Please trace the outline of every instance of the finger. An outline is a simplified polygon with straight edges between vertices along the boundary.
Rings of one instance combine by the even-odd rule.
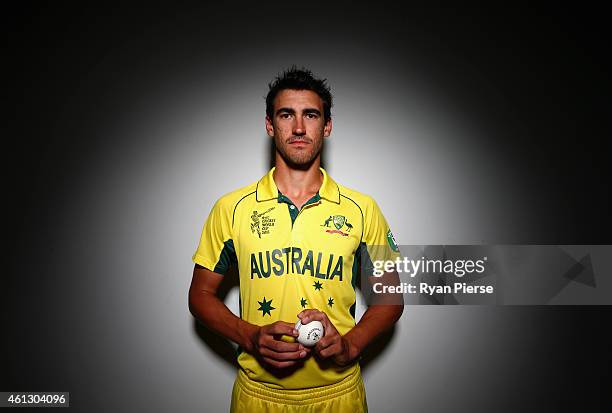
[[[308,312],[302,315],[301,322],[303,324],[307,324],[312,321],[315,320],[321,321],[325,326],[325,321],[328,320],[327,316],[325,313],[318,310],[308,310]]]
[[[328,346],[330,347],[325,348],[318,352],[319,356],[322,358],[328,358],[336,355],[342,353],[342,346],[338,343],[333,343],[335,344]]]
[[[315,347],[315,351],[319,353],[324,349],[332,345],[338,341],[339,335],[326,335],[316,343]]]
[[[306,310],[303,310],[296,316],[301,319],[309,314],[315,313],[320,311],[316,309],[304,309]]]
[[[280,361],[292,360],[294,361],[299,360],[307,356],[307,352],[302,350],[303,351],[289,352],[276,352],[267,348],[261,348],[259,352],[262,356],[273,360]]]
[[[290,343],[278,340],[268,339],[264,339],[262,343],[264,347],[276,352],[290,352],[303,351],[303,346],[298,343]]]
[[[318,314],[312,314],[303,318],[302,321],[303,324],[307,324],[312,321],[316,320],[321,322],[324,328],[324,335],[333,335],[338,333],[335,327],[331,322],[328,317],[326,313],[318,311]]]
[[[280,321],[275,322],[275,323],[262,327],[262,333],[269,335],[284,335],[297,337],[299,334],[295,328],[295,325],[286,322]]]

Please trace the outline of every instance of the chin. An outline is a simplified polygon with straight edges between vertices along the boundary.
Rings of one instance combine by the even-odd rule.
[[[284,157],[286,163],[291,167],[295,169],[307,169],[311,166],[313,162],[316,157],[309,158],[305,158],[299,157],[301,158],[289,157]]]

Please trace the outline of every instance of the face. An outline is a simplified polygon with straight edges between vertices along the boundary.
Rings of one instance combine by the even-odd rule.
[[[326,122],[323,116],[323,103],[321,99],[315,92],[308,90],[297,90],[287,89],[279,92],[275,98],[274,105],[273,118],[266,117],[266,129],[269,136],[274,138],[277,151],[288,165],[295,167],[308,167],[320,154],[324,138],[330,135],[332,127],[331,118]]]

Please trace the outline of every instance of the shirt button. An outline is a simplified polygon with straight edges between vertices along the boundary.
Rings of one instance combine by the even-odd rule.
[[[293,209],[291,210],[295,209],[295,206],[294,205],[290,205],[290,209]]]

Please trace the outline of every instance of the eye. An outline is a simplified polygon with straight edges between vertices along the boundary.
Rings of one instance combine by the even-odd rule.
[[[291,114],[287,113],[282,113],[278,116],[282,119],[289,119],[291,116]]]
[[[317,115],[313,113],[310,113],[306,114],[306,117],[309,119],[316,119],[317,117]]]

